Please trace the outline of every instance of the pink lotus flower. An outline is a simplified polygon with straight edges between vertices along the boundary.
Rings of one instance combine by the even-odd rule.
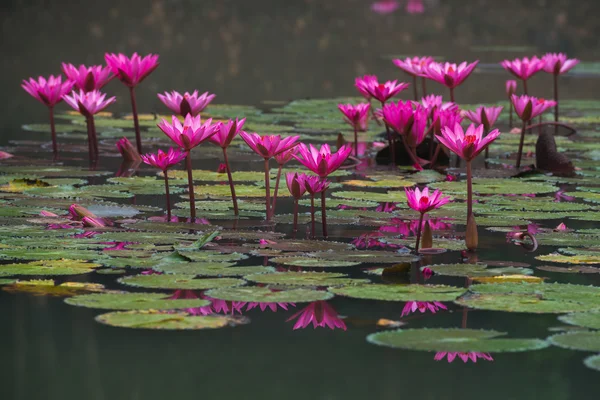
[[[339,168],[346,160],[349,156],[352,150],[350,146],[344,145],[339,148],[337,152],[332,153],[328,144],[323,144],[320,149],[318,149],[312,145],[307,146],[302,143],[297,147],[301,157],[294,155],[297,160],[310,170],[322,178],[324,178]]]
[[[472,160],[492,142],[500,135],[500,131],[496,129],[489,132],[488,135],[482,138],[484,127],[482,124],[477,127],[473,124],[468,127],[465,133],[459,123],[456,123],[453,129],[444,126],[441,130],[441,136],[438,136],[438,140],[445,146],[460,157],[468,161]]]
[[[8,159],[14,157],[14,155],[10,153],[4,151],[0,151],[0,160]]]
[[[418,102],[412,102],[416,105],[420,104],[426,109],[427,109],[430,114],[435,110],[458,110],[458,105],[452,102],[443,102],[443,97],[439,95],[432,94],[422,98],[420,103]]]
[[[410,208],[423,214],[434,209],[439,208],[450,201],[450,197],[442,197],[442,191],[436,190],[429,196],[429,190],[426,186],[421,192],[418,187],[414,189],[405,188],[405,192],[407,197],[407,203]]]
[[[469,110],[465,111],[465,116],[475,124],[483,124],[485,132],[489,131],[490,128],[494,125],[500,114],[503,108],[502,106],[494,107],[490,107],[480,106],[475,111]]]
[[[553,230],[556,232],[566,231],[568,230],[567,226],[563,223],[561,223]]]
[[[105,221],[101,218],[95,217],[83,217],[80,222],[82,222],[84,227],[105,227],[106,225]]]
[[[130,58],[121,53],[117,54],[111,53],[105,53],[105,61],[112,71],[123,83],[129,87],[134,87],[144,80],[147,76],[157,68],[159,64],[158,60],[159,56],[158,55],[150,54],[142,58],[135,52]]]
[[[296,146],[299,136],[290,136],[282,139],[281,135],[265,135],[261,136],[256,133],[249,133],[242,131],[239,134],[248,145],[253,150],[258,154],[265,159],[269,159],[291,148]]]
[[[299,199],[306,191],[305,183],[305,179],[306,175],[304,174],[299,174],[290,172],[286,174],[286,181],[288,189],[290,193],[295,199]]]
[[[287,321],[288,322],[297,318],[298,319],[293,328],[294,330],[307,327],[312,322],[313,328],[320,327],[328,327],[332,330],[336,328],[342,329],[345,331],[347,328],[342,319],[340,319],[336,311],[328,304],[324,301],[317,301],[311,303],[306,307],[290,317]]]
[[[379,14],[389,14],[394,12],[400,7],[400,3],[396,0],[382,0],[371,3],[371,10]]]
[[[423,276],[424,280],[428,280],[433,276],[433,272],[430,268],[426,267],[422,268],[421,272]]]
[[[567,59],[566,54],[562,53],[547,53],[541,58],[544,64],[543,68],[545,72],[557,75],[563,74],[567,72],[579,64],[580,60],[576,59]]]
[[[281,166],[285,165],[288,162],[293,159],[293,156],[298,153],[296,152],[298,151],[297,146],[295,146],[274,156],[275,161]]]
[[[361,131],[366,131],[368,126],[368,121],[370,106],[370,104],[366,103],[362,103],[357,105],[347,104],[339,104],[338,108],[344,115],[344,120],[349,124],[356,130]]]
[[[410,84],[402,82],[399,85],[396,80],[392,81],[387,81],[384,83],[380,83],[376,81],[370,83],[366,87],[367,92],[374,98],[383,104],[392,97],[407,88]]]
[[[197,89],[193,93],[185,92],[183,95],[176,91],[166,92],[163,94],[157,94],[158,98],[170,109],[175,113],[184,117],[188,114],[195,116],[202,112],[214,98],[216,95],[205,92],[199,96]]]
[[[414,122],[414,109],[411,101],[402,102],[400,99],[397,103],[391,102],[384,105],[381,110],[383,118],[386,124],[399,134],[402,135],[407,135],[410,131]]]
[[[506,93],[509,98],[514,94],[516,93],[517,88],[517,84],[516,80],[507,80],[505,84],[506,92]]]
[[[445,110],[441,109],[436,109],[434,110],[432,119],[434,124],[435,132],[436,135],[440,135],[443,127],[453,127],[457,124],[461,124],[463,117],[458,108],[449,108]]]
[[[426,131],[428,119],[428,113],[426,109],[418,105],[413,112],[413,123],[407,137],[407,143],[410,147],[415,148],[422,143],[425,138]],[[419,164],[416,164],[417,169],[422,169]]]
[[[62,83],[62,77],[50,75],[51,76],[47,79],[41,76],[36,80],[33,78],[29,78],[29,80],[23,80],[22,85],[23,89],[43,104],[51,108],[53,107],[62,100],[64,95],[71,91],[74,83],[68,80]]]
[[[261,311],[265,311],[268,307],[272,312],[276,312],[278,307],[282,309],[287,311],[289,306],[295,307],[296,305],[293,303],[285,303],[281,302],[277,303],[273,302],[249,302],[247,305],[246,311],[249,311],[253,309],[258,307]]]
[[[86,208],[78,204],[74,203],[69,208],[69,212],[73,220],[80,221],[82,218],[87,217],[96,218],[98,217]]]
[[[129,140],[128,138],[124,137],[117,141],[116,146],[118,150],[122,156],[125,161],[140,161],[141,157],[137,151],[137,150]]]
[[[141,156],[143,162],[147,164],[155,167],[161,170],[166,173],[167,169],[179,163],[184,160],[188,153],[177,148],[171,147],[166,153],[159,149],[156,154],[149,153]]]
[[[326,190],[329,186],[330,182],[318,176],[304,175],[304,181],[306,190],[309,194],[314,195],[322,192]]]
[[[105,99],[106,95],[98,90],[87,92],[82,91],[84,90],[79,90],[79,92],[73,91],[70,96],[65,94],[63,98],[67,104],[68,104],[74,109],[86,117],[91,117],[104,109],[109,105],[117,101],[115,96]]]
[[[475,363],[479,357],[487,361],[494,361],[492,357],[489,353],[475,352],[437,352],[434,357],[434,361],[440,361],[447,357],[449,363],[454,361],[457,356],[465,363],[466,363],[470,360]]]
[[[420,14],[424,13],[425,9],[424,10],[423,0],[407,0],[407,2],[405,8],[406,12],[410,14]]]
[[[526,95],[518,96],[512,94],[511,100],[517,114],[521,119],[521,120],[526,122],[533,119],[547,110],[555,106],[557,102],[550,100],[546,100],[542,98],[531,97]]]
[[[370,93],[367,88],[378,83],[377,77],[374,75],[366,75],[364,76],[355,78],[355,86],[363,97],[365,97],[369,101],[372,97]]]
[[[174,142],[183,149],[188,152],[192,149],[210,138],[217,133],[219,126],[215,124],[212,124],[212,119],[208,119],[203,124],[199,115],[194,117],[188,114],[185,118],[183,126],[176,116],[172,115],[172,122],[170,125],[164,118],[157,126]]]
[[[74,82],[75,88],[87,92],[89,92],[100,89],[114,77],[112,74],[110,67],[106,66],[98,65],[87,67],[83,64],[78,67],[72,64],[62,63],[62,68],[68,79]]]
[[[517,58],[511,61],[509,60],[505,60],[501,62],[502,67],[516,77],[524,81],[528,80],[530,78],[544,67],[544,61],[535,56],[534,55],[530,60],[527,56],[521,59]]]
[[[439,302],[426,302],[409,301],[405,305],[400,316],[403,317],[417,311],[421,313],[428,311],[434,314],[441,309],[446,310],[448,309],[443,303]]]
[[[394,59],[393,62],[397,67],[401,69],[408,74],[412,76],[423,76],[424,71],[428,65],[434,61],[433,57],[428,56],[422,57],[415,57],[417,56],[411,58],[409,57],[403,60],[399,59]]]
[[[227,148],[235,137],[241,130],[246,120],[245,118],[238,120],[237,118],[234,120],[230,120],[226,123],[220,122],[216,124],[217,128],[216,133],[209,138],[210,142],[223,148]]]
[[[479,62],[478,60],[468,65],[466,61],[458,65],[454,63],[442,63],[432,62],[428,66],[424,71],[426,77],[442,84],[451,89],[452,89],[460,85],[472,72]],[[452,98],[451,101],[455,101]]]

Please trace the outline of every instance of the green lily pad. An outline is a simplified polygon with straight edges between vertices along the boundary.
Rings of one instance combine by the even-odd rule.
[[[408,285],[376,284],[369,284],[327,289],[331,292],[337,295],[361,299],[388,301],[452,301],[464,293],[467,289],[443,285],[418,285],[414,284]]]
[[[302,288],[280,291],[270,290],[268,287],[248,286],[243,287],[237,287],[214,289],[205,292],[206,295],[212,298],[230,301],[253,302],[264,303],[262,302],[273,303],[296,303],[311,302],[331,299],[334,295],[326,291],[320,291]]]
[[[168,295],[160,293],[130,293],[123,292],[119,293],[98,293],[75,296],[64,300],[68,305],[102,309],[125,310],[162,310],[181,309],[199,307],[210,305],[210,301],[202,299],[170,299]]]
[[[168,263],[156,265],[153,269],[157,271],[169,274],[175,274],[207,276],[223,276],[227,277],[232,276],[242,276],[250,274],[266,273],[275,271],[272,267],[256,266],[244,266],[234,267],[233,264],[228,263],[210,262],[194,262],[190,263],[182,263],[174,264]]]
[[[171,274],[162,275],[154,274],[149,275],[138,275],[119,278],[117,282],[130,286],[157,289],[176,289],[199,290],[244,285],[244,281],[239,279],[229,278],[201,279],[195,279],[193,275]]]
[[[279,264],[292,266],[305,267],[319,268],[342,267],[348,267],[355,266],[360,264],[360,262],[341,261],[329,260],[319,259],[321,258],[307,257],[294,256],[292,257],[279,257],[271,258],[269,261],[274,264]]]
[[[443,352],[478,352],[487,353],[518,352],[542,349],[548,347],[548,342],[538,339],[514,339],[496,338],[505,334],[500,332],[468,329],[412,329],[380,332],[369,335],[366,339],[371,343],[382,346],[411,350]]]
[[[555,253],[545,255],[541,255],[534,257],[538,260],[542,261],[559,263],[576,264],[600,264],[600,252],[598,252],[597,255],[581,255],[569,256],[561,254]]]
[[[600,354],[596,355],[587,357],[584,361],[584,365],[589,368],[598,371],[600,371]]]
[[[263,274],[257,274],[245,276],[244,279],[258,283],[270,285],[301,286],[313,286],[322,287],[331,286],[352,285],[360,283],[369,283],[368,279],[355,279],[347,278],[346,274],[339,273],[317,272],[312,272],[279,272]]]
[[[167,313],[150,310],[148,311],[139,311],[113,312],[100,315],[96,317],[96,321],[106,325],[125,328],[146,329],[171,330],[189,330],[212,329],[221,328],[234,325],[243,320],[238,317],[213,315],[203,316],[193,316],[186,313]]]
[[[85,250],[57,248],[46,249],[44,248],[5,248],[0,250],[0,259],[40,260],[55,260],[64,259],[87,260],[93,260],[98,257],[99,253],[89,250]]]
[[[10,264],[0,265],[0,276],[25,275],[53,276],[56,275],[75,275],[88,273],[101,266],[102,265],[90,263],[80,260],[73,260],[61,259],[59,260],[55,260],[35,261],[24,264]]]
[[[558,319],[563,322],[569,324],[591,329],[600,329],[600,312],[583,312],[581,313],[577,313],[560,316]]]
[[[437,275],[453,276],[476,277],[510,275],[533,275],[533,270],[527,268],[515,267],[489,268],[485,265],[479,264],[439,264],[437,265],[433,265],[427,266]]]
[[[378,263],[400,263],[417,261],[419,258],[412,255],[408,255],[387,251],[349,250],[351,251],[321,252],[309,253],[308,256],[327,260],[340,261]]]
[[[588,351],[595,352],[600,352],[600,331],[577,331],[564,333],[551,336],[547,339],[550,343],[556,346],[572,350]]]

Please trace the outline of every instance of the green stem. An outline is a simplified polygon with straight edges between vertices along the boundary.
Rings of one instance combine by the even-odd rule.
[[[278,191],[279,187],[283,164],[279,164],[276,180],[276,182],[272,204],[271,213],[273,217],[275,214],[276,203],[278,195]]]
[[[226,148],[224,146],[223,151],[224,159],[229,182],[233,205],[234,211],[234,215],[237,216],[239,215],[238,204],[233,180],[227,153]]]
[[[520,140],[517,157],[516,168],[520,168],[522,155],[523,146],[524,142],[525,132],[527,128],[527,121],[523,121],[523,125],[522,127]]]

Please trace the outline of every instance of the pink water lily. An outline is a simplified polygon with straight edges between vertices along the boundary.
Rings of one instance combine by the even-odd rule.
[[[158,97],[163,103],[166,106],[175,113],[183,117],[184,117],[188,114],[195,116],[202,112],[215,97],[216,95],[205,92],[200,95],[197,90],[191,93],[185,92],[183,95],[176,91],[166,92],[163,94],[157,94]]]
[[[86,92],[89,92],[100,89],[110,81],[114,76],[110,67],[100,65],[96,65],[88,67],[82,64],[78,67],[72,64],[66,63],[62,63],[62,68],[67,78],[73,82],[76,89],[82,90]]]
[[[389,14],[394,12],[400,7],[400,3],[396,0],[379,0],[381,1],[376,1],[371,4],[371,10],[379,14]]]
[[[452,102],[444,102],[442,96],[433,94],[422,97],[421,102],[412,102],[416,105],[421,104],[428,112],[430,116],[432,115],[435,110],[445,111],[446,110],[458,110],[458,105]]]
[[[450,197],[443,197],[441,190],[436,190],[430,194],[429,190],[426,186],[422,191],[417,188],[413,189],[409,188],[405,188],[408,206],[419,213],[423,214],[435,209],[439,208],[450,201]]]
[[[463,62],[459,64],[451,63],[441,63],[433,62],[428,65],[424,72],[428,78],[442,84],[450,89],[450,98],[451,102],[455,102],[454,95],[454,89],[465,81],[470,75],[478,64],[479,60],[477,60],[471,63]]]
[[[480,106],[475,110],[465,110],[465,117],[472,121],[473,123],[478,124],[482,124],[484,127],[484,131],[487,132],[495,123],[503,109],[503,106],[493,107]]]
[[[532,97],[525,95],[520,96],[512,95],[511,100],[517,114],[521,120],[527,122],[533,119],[557,104],[554,101],[541,98]]]
[[[123,137],[117,141],[116,146],[118,150],[122,156],[125,162],[137,162],[141,161],[141,157],[137,150],[129,140],[127,137]]]
[[[32,78],[28,80],[23,80],[21,85],[24,90],[41,103],[48,107],[50,116],[50,123],[52,144],[54,159],[56,160],[58,156],[58,150],[54,118],[54,106],[62,100],[64,95],[70,92],[74,84],[71,80],[67,80],[63,83],[60,75],[56,76],[50,75],[48,79],[41,76],[36,79]]]
[[[423,76],[425,68],[434,61],[433,57],[428,56],[420,57],[417,56],[413,57],[408,57],[403,60],[401,59],[394,59],[393,62],[397,67],[401,69],[408,74],[412,76]]]
[[[180,149],[171,147],[167,152],[162,151],[160,148],[156,154],[150,153],[141,156],[143,162],[147,164],[155,167],[159,169],[164,172],[168,170],[171,167],[179,163],[185,159],[188,153]]]
[[[135,93],[135,87],[141,82],[153,71],[158,67],[158,55],[150,54],[142,58],[135,52],[130,58],[121,53],[117,54],[109,53],[105,53],[105,61],[115,75],[129,88],[136,139],[136,145],[138,153],[142,154],[142,149],[141,136],[137,108],[137,103]]]
[[[453,128],[445,126],[441,130],[441,136],[438,136],[438,140],[445,146],[464,160],[471,161],[492,142],[500,135],[500,131],[497,129],[490,131],[487,136],[483,137],[484,125],[480,125],[470,124],[465,132],[460,124],[456,123]]]
[[[286,174],[286,181],[288,189],[290,193],[294,198],[294,210],[293,227],[293,231],[296,232],[297,231],[298,217],[298,201],[306,191],[306,187],[305,180],[306,174],[290,173],[292,172]]]
[[[400,135],[407,135],[412,127],[414,120],[414,111],[412,102],[410,101],[403,102],[401,99],[397,103],[391,102],[384,105],[381,110],[383,119],[387,125]]]
[[[315,196],[320,193],[325,193],[328,188],[331,182],[327,180],[318,176],[308,175],[305,174],[304,178],[304,182],[306,190],[310,194],[311,202],[311,233],[313,238],[316,234],[315,215],[315,206],[314,202]],[[321,197],[323,202],[323,194]],[[324,203],[322,202],[322,207]]]
[[[512,95],[516,93],[517,88],[517,84],[516,80],[506,80],[505,84],[505,88],[507,96],[510,98],[511,96]]]
[[[354,148],[355,156],[358,156],[358,138],[357,132],[359,131],[363,132],[367,130],[368,124],[370,105],[369,103],[362,103],[357,105],[347,104],[339,104],[338,109],[342,112],[344,116],[344,120],[353,127],[354,133]]]
[[[297,152],[297,146],[295,146],[274,156],[274,158],[278,165],[278,170],[276,178],[276,183],[274,191],[271,212],[275,216],[278,194],[283,166],[293,159],[293,157]]]
[[[434,361],[440,361],[447,357],[449,363],[453,362],[457,357],[465,363],[467,363],[469,360],[475,363],[479,359],[483,359],[487,361],[494,361],[492,357],[489,353],[475,352],[437,352],[434,357]]]
[[[328,144],[323,144],[319,149],[311,144],[308,146],[302,143],[298,147],[299,156],[295,155],[293,157],[310,170],[322,178],[326,177],[339,168],[346,160],[349,156],[352,150],[351,146],[343,145],[336,152],[332,152]]]
[[[333,330],[337,328],[339,329],[348,330],[344,322],[333,308],[326,301],[316,301],[309,304],[308,306],[291,316],[287,321],[293,320],[297,318],[297,320],[293,328],[294,330],[308,327],[308,325],[312,324],[313,328],[322,327],[328,327]]]
[[[535,74],[541,70],[544,66],[544,61],[540,59],[536,56],[533,56],[530,60],[527,56],[521,59],[517,58],[513,60],[505,60],[500,63],[502,67],[516,77],[523,81],[524,89],[524,94],[528,94],[527,85],[527,81]]]
[[[367,88],[375,84],[378,84],[378,78],[374,75],[363,75],[365,76],[355,78],[355,86],[360,93],[366,99],[370,101],[372,97]]]
[[[447,307],[443,303],[439,302],[428,302],[412,301],[408,301],[405,305],[402,311],[401,317],[417,312],[424,313],[428,311],[435,314],[438,310],[447,310]]]
[[[424,13],[425,9],[424,7],[423,0],[407,0],[405,7],[406,12],[410,14],[420,14]]]
[[[367,92],[369,93],[371,97],[377,100],[382,104],[399,93],[407,88],[410,84],[402,82],[398,84],[397,80],[392,81],[387,81],[383,83],[380,83],[376,81],[371,81],[366,87]]]
[[[568,59],[564,53],[547,53],[542,58],[544,65],[544,71],[553,75],[554,91],[554,101],[556,102],[555,109],[555,122],[558,122],[559,118],[558,89],[558,76],[566,73],[579,64],[580,60],[576,59]]]

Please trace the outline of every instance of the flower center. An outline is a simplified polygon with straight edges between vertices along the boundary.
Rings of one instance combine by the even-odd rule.
[[[473,144],[476,140],[476,136],[474,135],[466,135],[465,138],[466,143],[471,144]]]
[[[449,67],[447,71],[448,74],[453,74],[455,71],[453,67]]]
[[[385,89],[385,85],[383,84],[379,84],[378,87],[380,91],[383,91]]]
[[[538,101],[538,103],[544,103],[545,101],[545,99],[543,98],[539,98]]]
[[[422,205],[428,205],[429,203],[429,198],[426,196],[422,196],[419,201],[421,204]]]

